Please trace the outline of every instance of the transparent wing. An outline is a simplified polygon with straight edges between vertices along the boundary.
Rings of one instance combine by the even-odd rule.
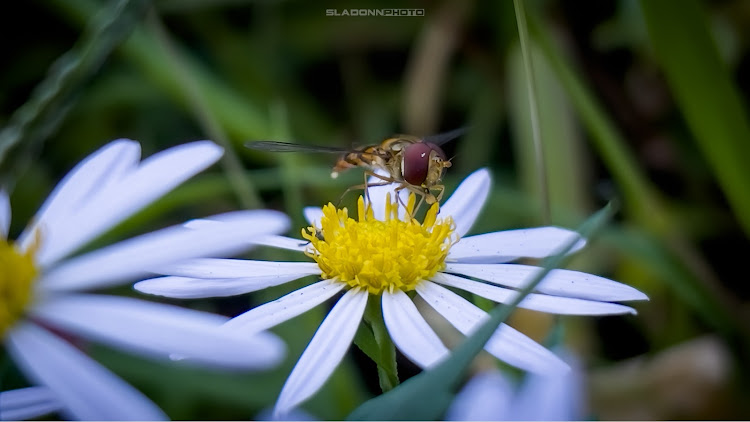
[[[388,142],[391,144],[401,143],[408,144],[423,142],[428,142],[440,146],[466,133],[469,129],[469,127],[464,127],[439,134],[426,136],[422,138],[415,136],[403,134],[397,134],[383,142]]]
[[[464,135],[471,127],[466,126],[461,128],[460,128],[439,134],[427,136],[422,139],[426,142],[429,142],[439,146],[448,142],[454,139]]]
[[[346,153],[352,151],[349,149],[334,147],[308,145],[274,141],[251,141],[244,144],[246,148],[257,150],[276,152],[309,152],[332,153]]]

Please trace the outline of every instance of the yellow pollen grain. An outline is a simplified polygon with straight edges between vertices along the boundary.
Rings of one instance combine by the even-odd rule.
[[[445,260],[452,245],[458,240],[454,233],[455,227],[451,218],[437,219],[438,205],[434,204],[428,211],[422,223],[413,218],[404,221],[398,217],[399,203],[388,196],[385,207],[385,219],[381,221],[375,218],[371,207],[365,208],[363,197],[358,198],[357,220],[349,218],[347,208],[338,209],[330,203],[324,207],[320,229],[312,226],[302,230],[302,236],[312,243],[305,253],[316,261],[322,272],[322,277],[345,283],[352,287],[361,287],[373,294],[381,294],[384,290],[392,291],[399,289],[406,291],[414,290],[421,281],[429,278],[445,268]],[[407,215],[413,215],[415,196],[411,195],[406,206]]]
[[[37,273],[33,257],[36,247],[32,246],[24,253],[18,251],[13,244],[9,244],[5,239],[0,238],[0,339],[4,338],[7,331],[23,314],[31,299],[32,293],[32,285]]]

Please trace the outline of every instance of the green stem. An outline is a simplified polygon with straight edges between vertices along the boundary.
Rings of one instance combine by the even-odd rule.
[[[369,300],[365,312],[364,321],[357,333],[354,342],[361,350],[377,364],[378,376],[381,389],[384,393],[396,387],[399,383],[397,371],[395,347],[386,329],[382,314],[380,307],[380,297],[377,297],[378,300]]]

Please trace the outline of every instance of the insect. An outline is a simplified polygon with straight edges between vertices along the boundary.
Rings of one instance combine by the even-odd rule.
[[[445,170],[452,166],[440,146],[464,133],[466,129],[462,128],[438,135],[424,138],[408,135],[394,135],[378,144],[354,149],[305,145],[273,141],[259,141],[247,142],[245,146],[252,149],[279,152],[317,152],[342,154],[341,158],[334,165],[331,176],[335,178],[340,172],[360,166],[365,169],[365,184],[351,187],[345,193],[354,189],[364,189],[367,197],[367,188],[395,183],[399,185],[395,190],[397,194],[404,189],[419,195],[421,199],[415,210],[425,201],[430,205],[441,200],[445,188],[441,183]],[[375,183],[367,183],[367,176],[372,176],[382,181]],[[378,169],[386,175],[376,173]]]

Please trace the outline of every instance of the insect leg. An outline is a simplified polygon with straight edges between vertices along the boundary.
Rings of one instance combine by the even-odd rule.
[[[440,201],[442,198],[445,190],[445,186],[443,185],[436,185],[432,187],[432,189],[437,190],[441,191],[440,192],[436,198],[436,202],[440,202]]]
[[[363,189],[368,202],[368,206],[370,206],[369,192],[366,188],[370,187],[385,186],[394,182],[394,180],[389,179],[385,179],[379,175],[369,174],[385,180],[383,182],[373,183],[366,183],[359,185],[352,186],[346,189],[340,197],[338,201],[337,206],[338,207],[346,194],[354,190]],[[368,173],[365,172],[365,183],[367,180]]]
[[[394,190],[395,195],[398,202],[404,209],[410,220],[415,218],[415,217],[409,210],[407,204],[404,203],[400,195],[400,192],[404,189],[412,190],[411,186],[407,184],[402,184]]]

